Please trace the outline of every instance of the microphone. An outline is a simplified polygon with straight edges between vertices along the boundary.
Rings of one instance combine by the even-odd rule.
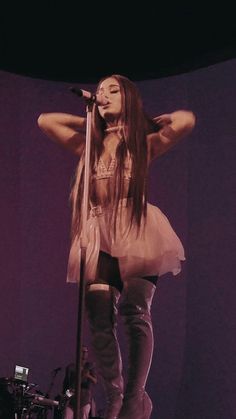
[[[104,106],[110,103],[104,98],[99,95],[91,93],[91,92],[81,89],[77,87],[70,87],[69,90],[73,93],[80,97],[82,97],[87,100],[98,105],[99,106]]]

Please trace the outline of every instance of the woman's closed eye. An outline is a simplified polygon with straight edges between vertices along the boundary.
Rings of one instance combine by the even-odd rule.
[[[120,90],[118,89],[114,89],[116,90],[112,90],[108,93],[112,94],[115,94],[120,92]]]
[[[97,94],[102,94],[104,95],[109,94],[113,94],[120,93],[120,87],[118,86],[111,86],[110,88],[106,89],[102,88],[98,89]]]

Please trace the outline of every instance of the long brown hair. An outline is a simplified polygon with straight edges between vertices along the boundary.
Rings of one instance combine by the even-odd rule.
[[[139,92],[135,84],[127,78],[117,74],[102,78],[98,85],[98,89],[102,82],[108,78],[114,78],[120,86],[122,102],[122,113],[120,118],[120,122],[123,126],[123,137],[118,146],[116,152],[117,165],[116,176],[116,184],[114,190],[114,202],[115,220],[118,209],[119,202],[123,197],[123,180],[124,166],[125,158],[129,152],[132,160],[132,165],[131,180],[129,190],[129,195],[133,199],[127,201],[131,207],[130,227],[135,220],[138,227],[140,227],[142,216],[146,217],[147,197],[147,187],[146,183],[147,175],[147,144],[146,137],[148,133],[156,131],[160,129],[145,113]],[[92,136],[90,166],[91,173],[93,171],[95,160],[100,157],[104,149],[103,142],[106,125],[105,121],[100,115],[97,106],[94,104],[92,112],[92,121],[91,132]],[[72,208],[72,238],[79,233],[81,225],[81,209],[83,190],[83,182],[84,172],[81,161],[77,168],[74,185],[71,192]]]

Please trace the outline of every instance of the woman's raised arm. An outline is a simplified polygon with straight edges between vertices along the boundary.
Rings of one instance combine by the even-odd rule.
[[[72,152],[77,155],[81,156],[85,143],[86,118],[66,113],[42,113],[38,119],[38,124],[41,130],[52,140],[56,142]]]
[[[147,137],[149,152],[150,159],[153,159],[163,154],[175,145],[183,138],[190,134],[195,125],[196,118],[193,112],[185,110],[178,110],[172,113],[160,115],[152,120],[159,124],[161,128],[158,132],[149,134]]]

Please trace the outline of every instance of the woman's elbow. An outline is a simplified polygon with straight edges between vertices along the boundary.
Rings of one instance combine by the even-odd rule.
[[[39,127],[44,133],[49,134],[51,131],[54,124],[54,122],[52,116],[51,117],[50,113],[43,113],[41,114],[40,114],[37,120],[37,123]]]
[[[42,129],[44,129],[47,124],[47,114],[43,113],[41,114],[40,114],[37,120],[38,126]]]
[[[195,126],[196,122],[196,118],[195,114],[191,111],[188,112],[187,125],[191,131]]]

